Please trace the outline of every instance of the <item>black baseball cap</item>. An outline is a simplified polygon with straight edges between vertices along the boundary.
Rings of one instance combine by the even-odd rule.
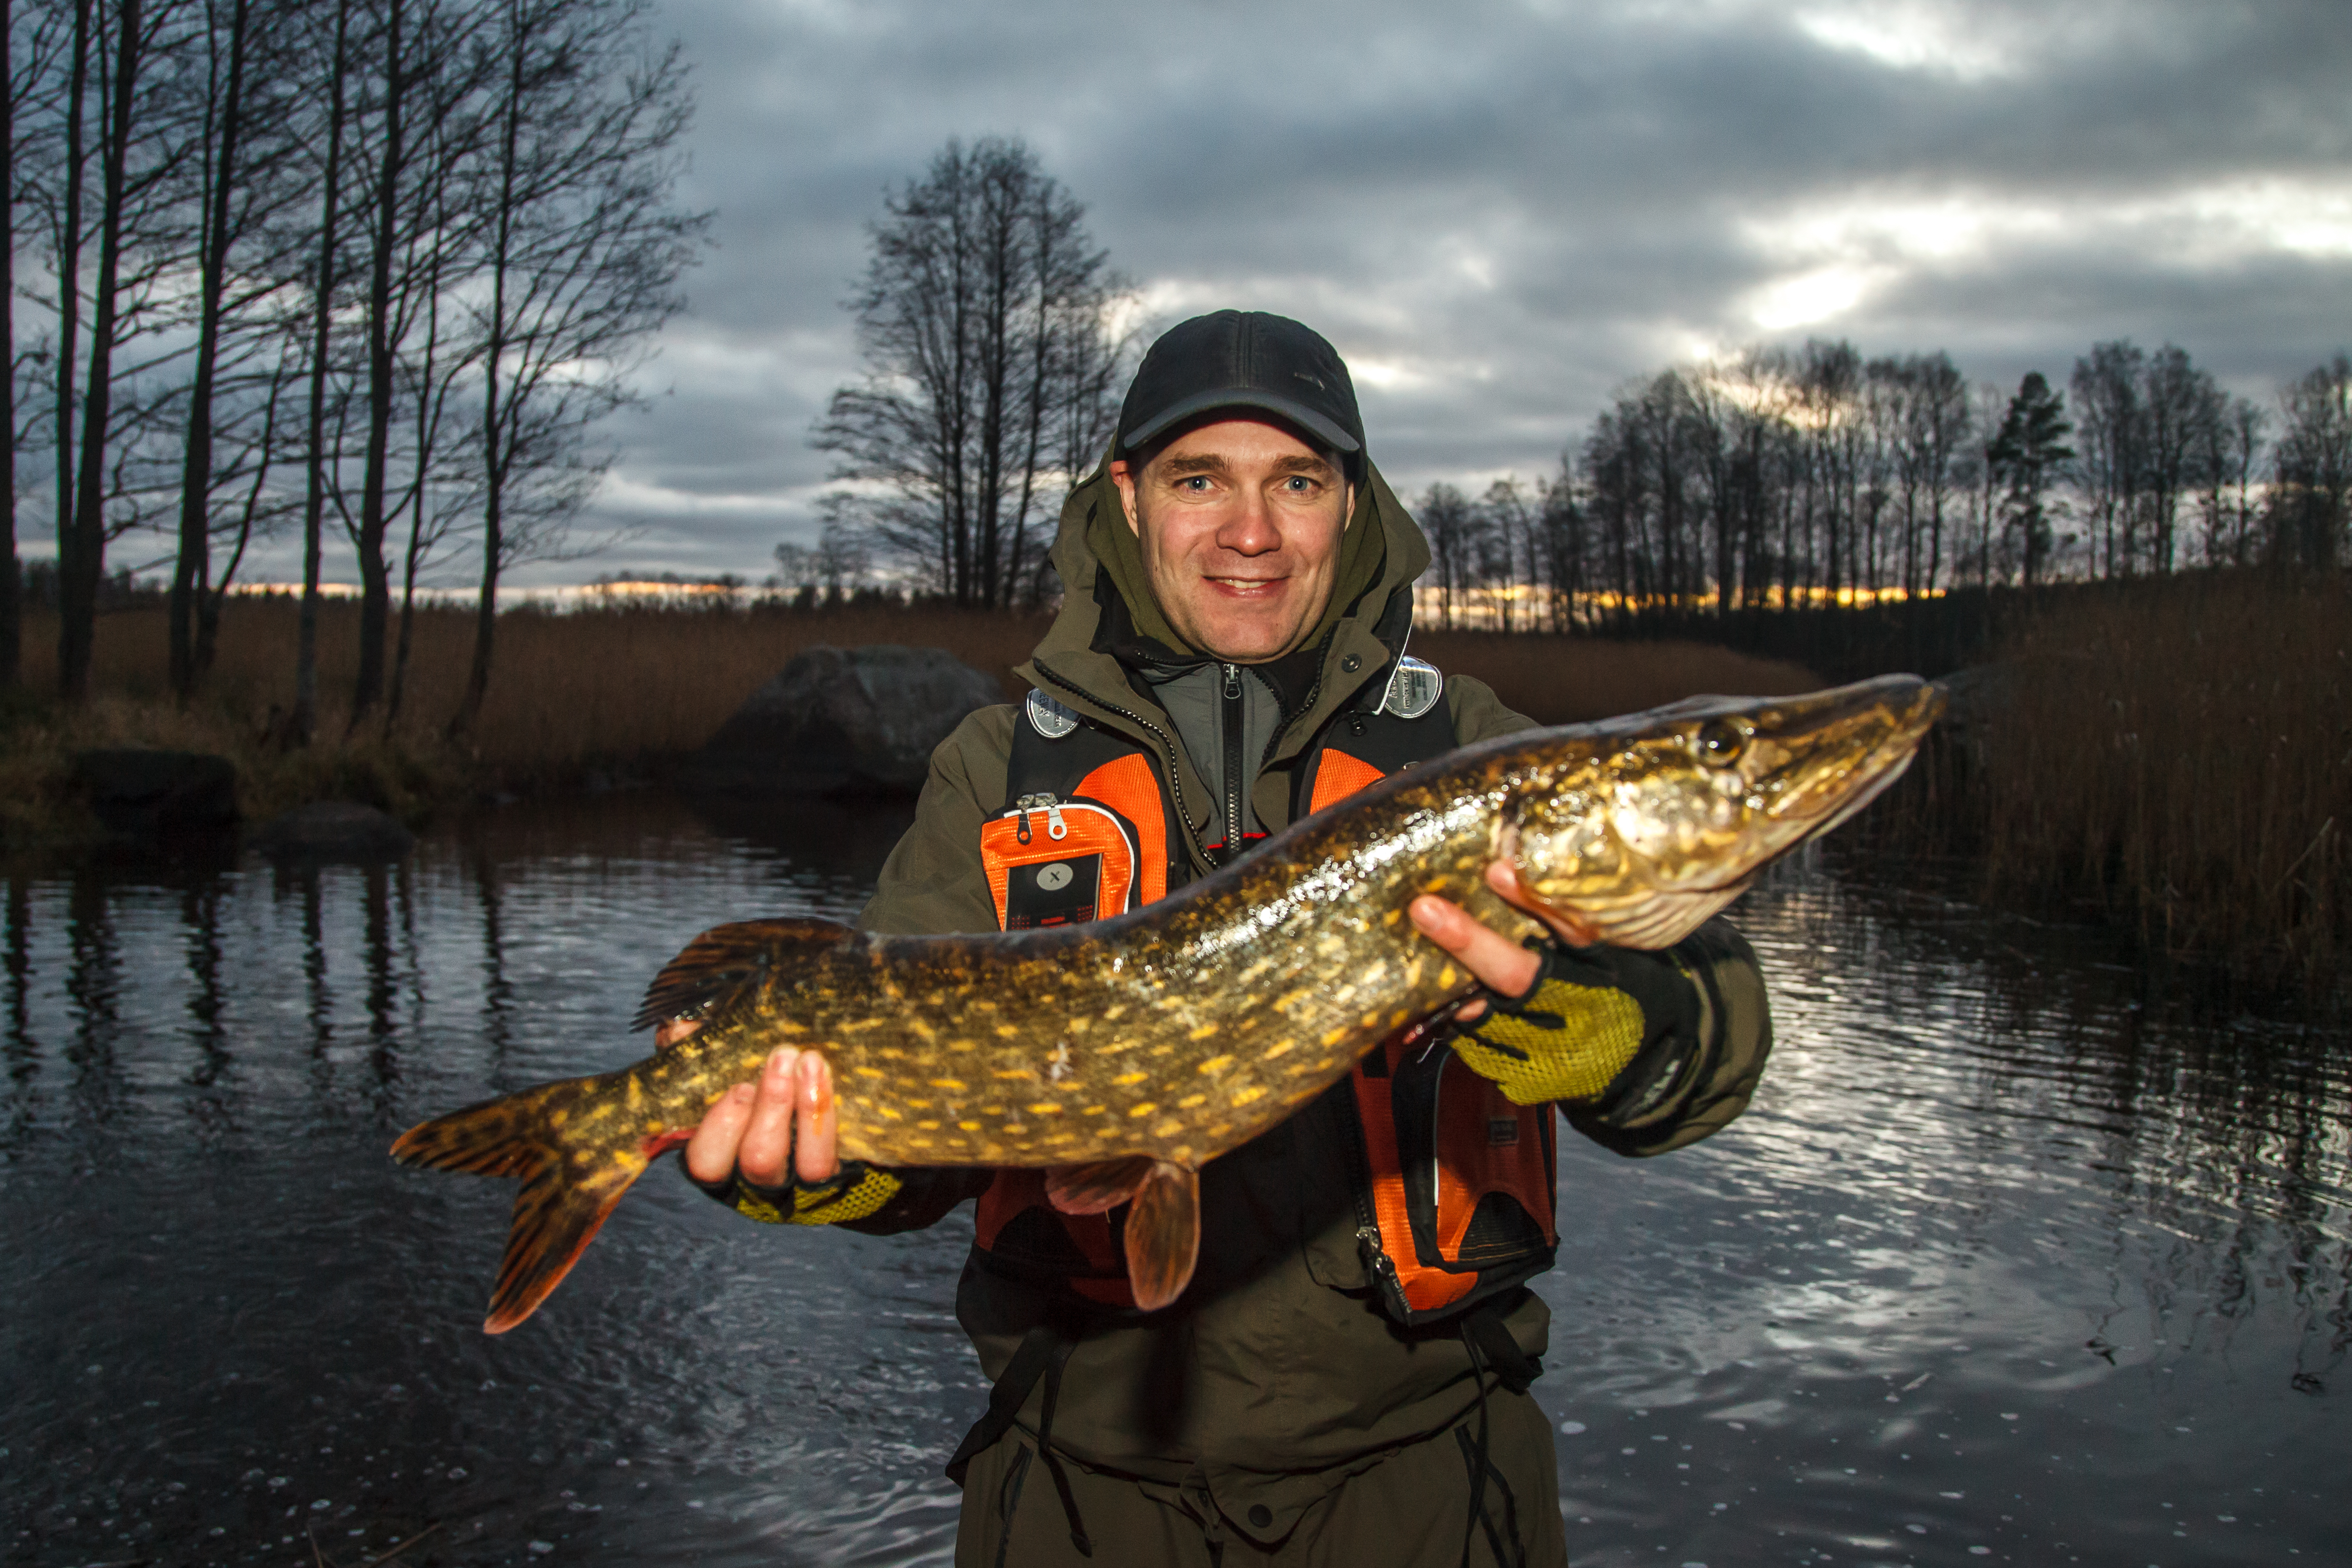
[[[1349,372],[1338,353],[1323,337],[1296,320],[1268,313],[1223,310],[1185,320],[1160,336],[1148,351],[1122,403],[1118,450],[1129,453],[1197,415],[1224,408],[1255,408],[1275,413],[1345,455],[1358,454],[1363,446],[1361,421]]]

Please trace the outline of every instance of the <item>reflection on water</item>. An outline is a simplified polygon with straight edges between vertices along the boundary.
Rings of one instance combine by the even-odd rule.
[[[949,1310],[969,1220],[887,1240],[747,1227],[658,1172],[635,1192],[549,1308],[502,1340],[477,1332],[511,1189],[394,1168],[384,1145],[413,1120],[492,1093],[642,1054],[622,1028],[646,977],[695,931],[725,917],[854,910],[901,820],[830,809],[710,821],[657,796],[505,810],[387,868],[98,871],[7,884],[0,948],[0,1247],[15,1287],[0,1325],[0,1523],[7,1563],[361,1562],[431,1526],[413,1562],[944,1563],[956,1500],[937,1469],[984,1394]],[[1818,859],[1780,872],[1740,912],[1773,977],[1782,1040],[1755,1111],[1711,1143],[1657,1162],[1624,1162],[1568,1139],[1554,1343],[1539,1394],[1557,1421],[1572,1552],[1579,1563],[2275,1562],[2352,1556],[2331,1492],[2344,1465],[2352,1320],[2352,1051],[2340,1034],[2254,1015],[2210,1016],[2141,982],[2097,937],[2005,918]]]

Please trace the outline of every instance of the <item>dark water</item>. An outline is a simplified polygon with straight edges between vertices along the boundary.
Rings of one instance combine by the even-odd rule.
[[[950,1307],[969,1221],[887,1240],[747,1226],[658,1171],[634,1194],[547,1310],[502,1340],[477,1332],[511,1189],[393,1167],[383,1148],[411,1121],[489,1093],[641,1055],[621,1026],[652,970],[702,925],[753,914],[853,911],[898,823],[824,810],[719,826],[655,796],[510,811],[439,839],[394,871],[106,873],[8,883],[0,931],[0,1547],[8,1564],[299,1563],[352,1568],[431,1526],[406,1563],[944,1563],[956,1501],[937,1467],[984,1396]],[[1755,1111],[1706,1145],[1638,1164],[1567,1140],[1553,1354],[1538,1394],[1557,1422],[1571,1551],[1590,1563],[1974,1563],[2178,1564],[2352,1561],[2341,1481],[2352,1455],[2352,1041],[2263,1017],[2207,1015],[2141,984],[2094,935],[2038,927],[1819,862],[1787,868],[1739,912],[1772,973],[1782,1040]]]

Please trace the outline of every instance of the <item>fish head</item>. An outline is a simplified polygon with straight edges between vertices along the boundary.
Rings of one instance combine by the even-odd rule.
[[[1696,697],[1618,720],[1548,731],[1513,782],[1499,849],[1512,861],[1524,892],[1542,906],[1580,915],[1613,945],[1650,948],[1671,946],[1736,898],[1771,859],[1849,819],[1898,778],[1944,706],[1941,689],[1911,675],[1894,675],[1783,699]]]

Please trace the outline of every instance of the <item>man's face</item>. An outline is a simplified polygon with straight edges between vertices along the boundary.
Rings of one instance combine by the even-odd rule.
[[[1339,542],[1352,505],[1352,491],[1336,466],[1284,427],[1248,417],[1197,426],[1160,452],[1139,475],[1126,460],[1113,461],[1109,471],[1120,492],[1129,526],[1138,535],[1150,590],[1173,629],[1194,649],[1233,663],[1262,663],[1293,652],[1308,637],[1334,591]]]

